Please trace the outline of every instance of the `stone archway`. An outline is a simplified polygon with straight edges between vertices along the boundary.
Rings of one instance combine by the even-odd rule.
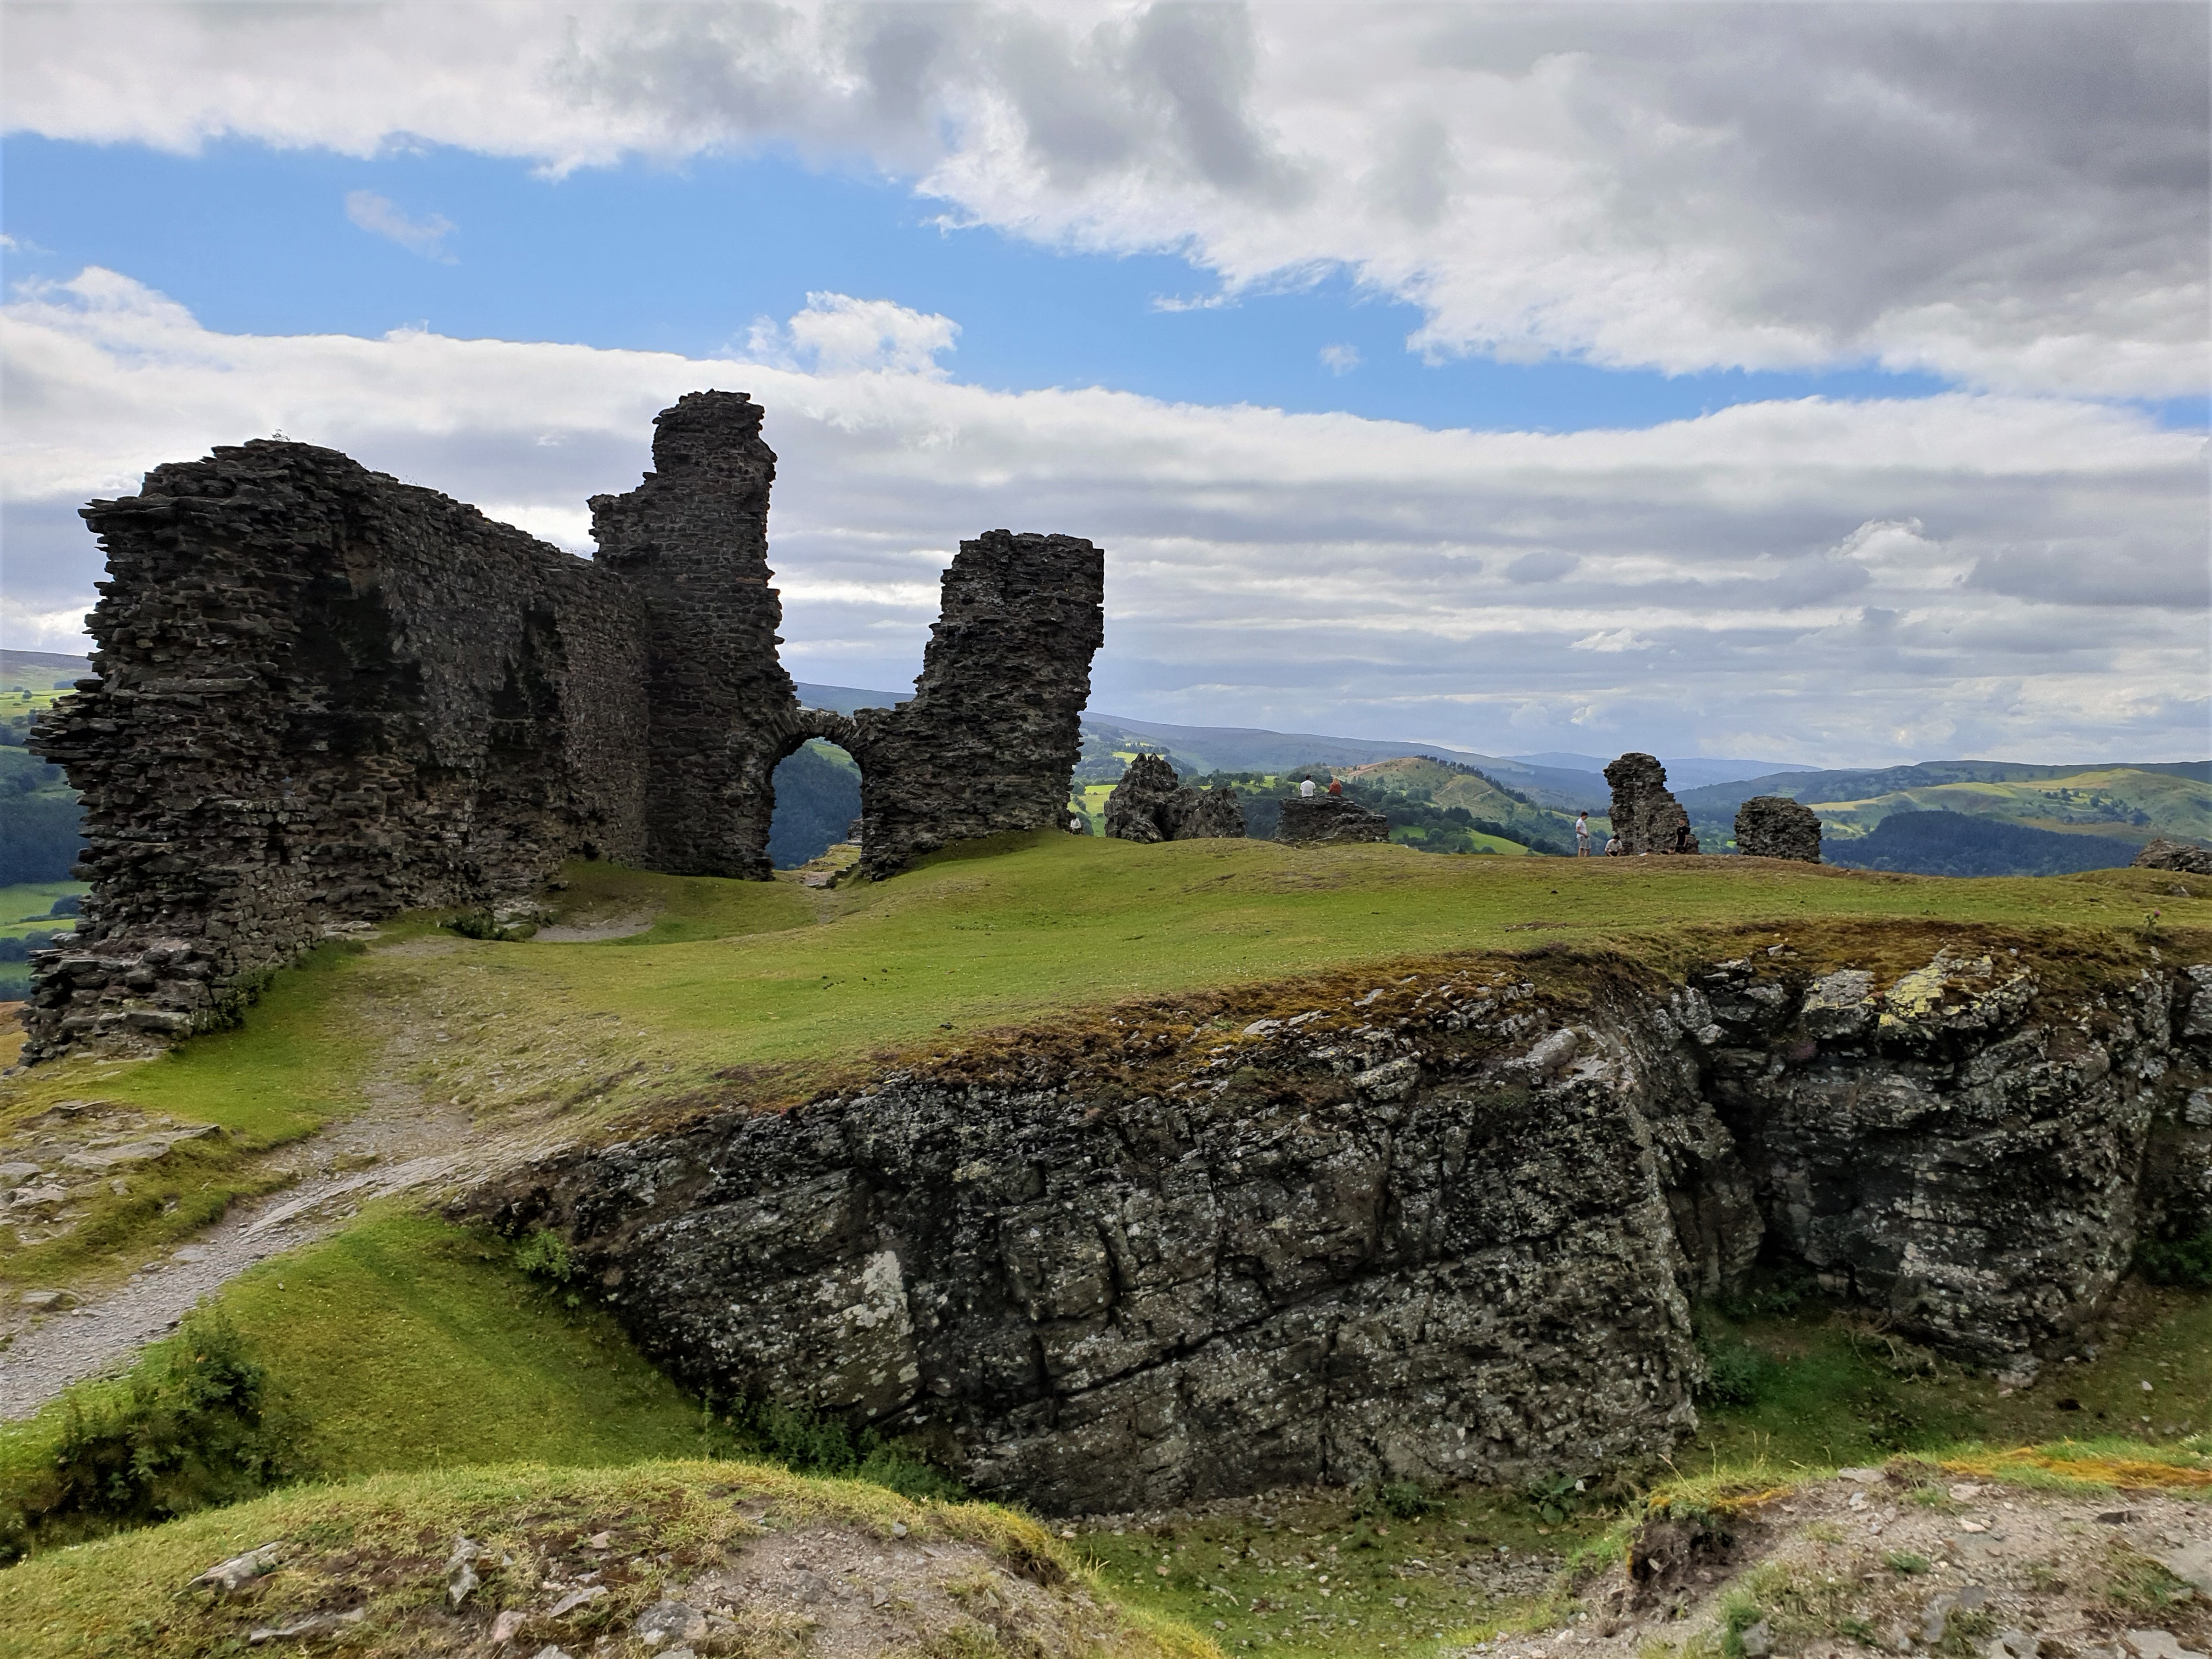
[[[860,804],[850,817],[862,825],[859,836],[864,857],[866,845],[866,818],[868,772],[858,726],[850,717],[832,711],[800,706],[787,720],[781,721],[770,755],[767,780],[772,823],[783,822],[774,816],[786,805],[779,779],[787,763],[809,743],[820,742],[834,745],[849,757],[860,775]],[[781,854],[776,855],[777,868],[786,867]]]

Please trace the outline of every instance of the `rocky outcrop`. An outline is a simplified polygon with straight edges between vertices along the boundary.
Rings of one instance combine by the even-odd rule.
[[[1288,797],[1281,803],[1276,837],[1279,842],[1293,844],[1327,844],[1388,842],[1389,828],[1389,819],[1348,796],[1316,795],[1312,797]]]
[[[1621,854],[1697,853],[1700,850],[1697,837],[1690,832],[1688,815],[1667,788],[1663,763],[1650,755],[1631,750],[1604,768],[1604,775],[1612,789],[1609,823]]]
[[[761,438],[762,410],[741,392],[690,393],[657,417],[653,471],[630,494],[592,500],[599,561],[587,563],[456,502],[309,445],[261,441],[149,472],[141,495],[84,509],[108,556],[90,678],[40,725],[33,743],[83,793],[90,898],[70,946],[35,956],[25,1058],[36,1061],[83,1041],[138,1046],[222,1022],[267,972],[325,934],[413,907],[483,904],[534,888],[571,856],[617,858],[656,869],[766,878],[775,766],[811,736],[842,742],[862,765],[862,873],[881,878],[950,842],[1060,823],[1103,620],[1103,556],[1087,541],[997,531],[963,544],[944,576],[945,604],[913,701],[852,717],[801,708],[775,652],[781,605],[766,562],[766,514],[775,459]]]
[[[1103,817],[1108,836],[1144,843],[1194,839],[1243,837],[1247,832],[1242,806],[1231,788],[1202,789],[1181,785],[1170,763],[1159,755],[1138,754],[1108,799]]]
[[[1228,995],[1117,1018],[1103,1038],[1057,1028],[772,1114],[738,1113],[555,1162],[478,1195],[473,1206],[512,1229],[557,1228],[638,1341],[697,1387],[787,1401],[931,1441],[978,1486],[1054,1510],[1130,1510],[1299,1482],[1577,1475],[1662,1453],[1693,1422],[1690,1300],[1735,1288],[1759,1257],[1798,1263],[1898,1329],[1981,1365],[2015,1372],[2078,1339],[2147,1231],[2212,1225],[2211,966],[2053,975],[1961,939],[1895,978],[1776,951],[1713,963],[1669,988],[1622,963],[1466,963],[1307,999],[1274,987],[1261,1012]]]
[[[2133,861],[2133,867],[2200,875],[2212,875],[2212,852],[2197,845],[2160,837],[2147,844]]]
[[[1816,813],[1792,799],[1778,796],[1764,796],[1749,799],[1739,808],[1735,823],[1735,846],[1740,855],[1820,863],[1822,825]]]

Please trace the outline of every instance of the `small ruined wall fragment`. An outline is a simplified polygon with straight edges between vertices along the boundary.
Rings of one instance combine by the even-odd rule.
[[[1184,840],[1242,837],[1247,833],[1242,806],[1231,788],[1202,789],[1181,785],[1170,763],[1158,755],[1146,753],[1136,756],[1107,800],[1103,817],[1107,836],[1144,843]]]
[[[744,393],[711,391],[687,394],[654,418],[653,469],[632,492],[590,499],[599,561],[638,590],[648,620],[647,704],[649,713],[645,808],[647,863],[664,872],[767,879],[773,872],[768,854],[774,768],[795,744],[787,740],[798,705],[792,681],[776,655],[781,605],[767,562],[767,519],[776,458],[760,436],[763,410]]]
[[[1694,834],[1683,840],[1679,833],[1688,827],[1688,816],[1668,789],[1664,765],[1653,756],[1631,750],[1607,765],[1603,772],[1612,791],[1609,822],[1623,854],[1696,853],[1701,850]]]
[[[531,888],[570,855],[641,858],[645,659],[642,611],[618,578],[431,490],[402,484],[327,448],[264,440],[150,471],[140,495],[84,508],[109,564],[92,625],[96,675],[42,721],[33,742],[83,795],[88,849],[80,871],[94,887],[70,948],[37,959],[26,1058],[43,1059],[72,1041],[173,1036],[222,1014],[232,987],[316,941],[326,924],[372,920],[414,905],[474,902]]]
[[[1820,863],[1822,826],[1817,813],[1792,799],[1778,796],[1764,796],[1749,799],[1739,809],[1734,824],[1738,854]]]
[[[933,627],[915,697],[895,710],[860,709],[848,722],[831,715],[809,730],[846,745],[862,770],[863,876],[878,878],[904,868],[914,858],[959,841],[1060,825],[1080,748],[1079,720],[1089,696],[1091,664],[1103,637],[1103,556],[1086,539],[998,530],[966,542],[943,575],[941,617]]]
[[[1289,844],[1329,844],[1388,842],[1389,828],[1389,819],[1348,796],[1318,794],[1310,798],[1292,796],[1282,801],[1276,839]]]

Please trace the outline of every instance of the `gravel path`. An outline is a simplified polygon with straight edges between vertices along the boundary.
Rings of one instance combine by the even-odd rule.
[[[326,1236],[371,1199],[411,1190],[432,1194],[544,1151],[543,1136],[488,1136],[462,1110],[426,1103],[410,1091],[380,1082],[369,1086],[370,1103],[363,1110],[281,1153],[276,1167],[298,1173],[294,1186],[234,1208],[220,1223],[103,1297],[65,1311],[33,1315],[0,1357],[0,1419],[27,1417],[73,1382],[115,1368],[171,1329],[196,1303],[256,1262]]]

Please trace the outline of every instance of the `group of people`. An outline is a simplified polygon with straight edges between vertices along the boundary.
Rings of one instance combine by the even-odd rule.
[[[1312,799],[1316,793],[1316,786],[1313,778],[1309,775],[1302,778],[1299,787],[1299,794],[1302,799]],[[1326,789],[1326,794],[1340,798],[1344,793],[1342,782],[1338,779],[1332,778]]]
[[[1578,813],[1575,826],[1577,857],[1591,856],[1592,835],[1588,813],[1585,810]],[[1692,833],[1686,817],[1676,826],[1674,852],[1687,854]],[[1603,849],[1604,856],[1625,856],[1619,833],[1613,832],[1609,834]]]

